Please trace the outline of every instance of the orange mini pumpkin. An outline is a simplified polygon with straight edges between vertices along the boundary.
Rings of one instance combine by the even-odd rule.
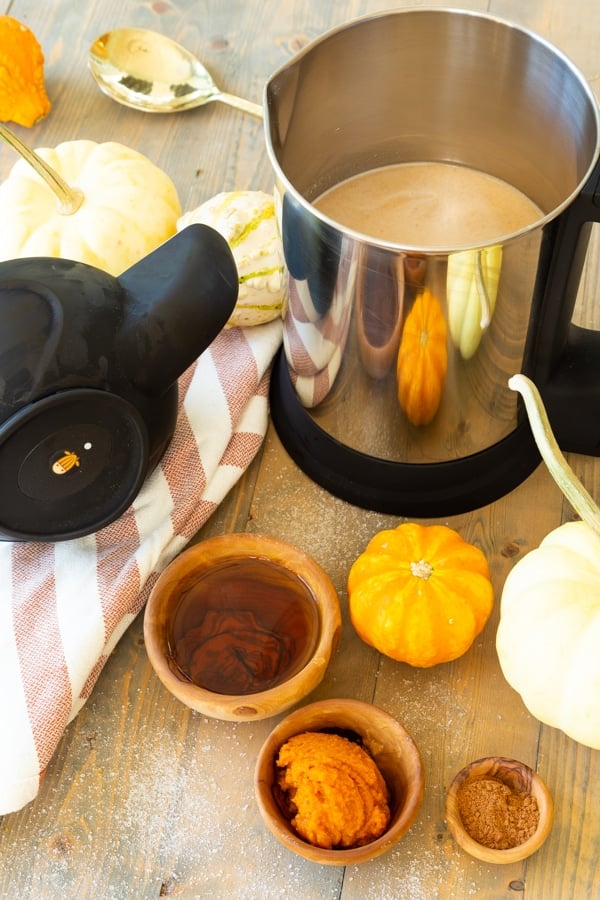
[[[397,359],[398,400],[410,423],[417,426],[430,424],[439,408],[447,371],[447,326],[440,303],[430,290],[425,289],[416,299],[405,321]]]
[[[51,107],[45,88],[44,71],[44,58],[41,46],[32,31],[22,23],[10,16],[0,14],[0,121],[11,121],[29,128],[47,115]]]
[[[364,641],[391,658],[419,667],[426,667],[456,659],[468,650],[487,622],[493,606],[493,592],[488,564],[482,550],[466,542],[454,529],[439,525],[424,526],[414,523],[404,523],[393,529],[383,530],[376,534],[352,566],[348,578],[348,595],[351,620],[358,634]]]

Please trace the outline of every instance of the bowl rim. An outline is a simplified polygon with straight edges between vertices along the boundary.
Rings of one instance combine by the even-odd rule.
[[[399,720],[378,705],[352,698],[331,698],[312,702],[291,712],[274,727],[264,742],[256,759],[254,779],[255,798],[264,822],[272,833],[284,846],[310,861],[326,865],[345,866],[369,861],[388,851],[408,832],[416,820],[424,798],[425,772],[420,752],[413,738]],[[303,731],[329,727],[339,727],[354,730],[362,737],[368,750],[369,734],[360,730],[355,718],[361,713],[373,717],[386,728],[386,732],[395,734],[402,743],[403,753],[415,767],[417,777],[407,782],[405,801],[388,828],[381,836],[363,846],[345,849],[328,849],[315,846],[301,838],[294,830],[279,807],[272,791],[275,755],[286,740]],[[306,717],[317,719],[321,726],[306,727]]]
[[[454,777],[447,791],[445,808],[447,824],[456,842],[463,850],[479,860],[498,864],[513,863],[527,858],[540,848],[550,833],[553,824],[554,812],[552,796],[544,781],[532,767],[514,758],[500,755],[482,757],[467,764]],[[505,849],[490,848],[476,841],[463,826],[458,809],[457,797],[461,786],[475,774],[474,780],[485,776],[487,766],[494,769],[494,776],[498,778],[497,766],[502,766],[513,769],[517,767],[525,773],[529,782],[528,791],[535,797],[539,811],[539,821],[535,832],[525,841],[513,847]]]
[[[152,588],[146,604],[143,625],[145,646],[151,664],[163,685],[180,700],[198,711],[215,716],[213,708],[229,711],[231,715],[218,715],[219,718],[233,718],[237,721],[255,721],[267,717],[250,711],[252,706],[268,706],[277,700],[277,708],[267,714],[274,716],[288,708],[316,687],[321,680],[338,643],[342,623],[339,596],[329,575],[307,552],[279,538],[256,532],[231,532],[210,537],[186,548],[165,567]],[[280,684],[262,691],[246,694],[220,694],[194,684],[180,680],[170,667],[165,651],[164,629],[158,622],[158,612],[173,596],[176,590],[176,580],[189,572],[191,566],[200,573],[218,562],[253,557],[276,563],[306,583],[314,597],[319,617],[319,637],[311,655],[302,668],[288,679]],[[246,713],[234,717],[231,711],[237,707]]]

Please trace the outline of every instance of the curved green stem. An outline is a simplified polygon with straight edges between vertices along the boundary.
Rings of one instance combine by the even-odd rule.
[[[567,462],[556,441],[541,397],[537,388],[531,380],[522,374],[516,374],[509,379],[508,386],[522,395],[534,438],[543,460],[551,475],[563,494],[584,522],[600,534],[600,510],[594,500],[581,483]]]
[[[64,215],[71,215],[79,209],[84,199],[83,192],[77,188],[72,188],[38,155],[0,122],[0,138],[30,164],[37,173],[48,185],[57,197],[59,212]]]

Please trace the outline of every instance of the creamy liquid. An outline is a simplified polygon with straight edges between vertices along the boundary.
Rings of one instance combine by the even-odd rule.
[[[332,187],[315,202],[315,207],[340,224],[370,237],[412,247],[450,249],[463,245],[483,244],[532,224],[541,217],[541,210],[520,191],[498,178],[467,167],[441,162],[399,164],[366,171]]]

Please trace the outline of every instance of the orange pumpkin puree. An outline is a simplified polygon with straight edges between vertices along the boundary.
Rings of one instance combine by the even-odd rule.
[[[389,793],[385,782],[375,762],[365,750],[356,743],[340,735],[322,732],[306,732],[290,738],[281,748],[277,760],[277,783],[283,793],[292,825],[300,837],[317,847],[346,849],[365,845],[380,836],[387,828],[390,820]]]

